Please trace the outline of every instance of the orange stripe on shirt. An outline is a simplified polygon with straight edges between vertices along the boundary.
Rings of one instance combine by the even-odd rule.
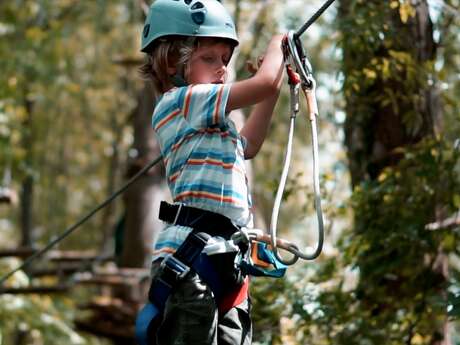
[[[187,91],[185,99],[184,113],[184,117],[187,118],[190,106],[192,91],[193,86],[190,86]]]
[[[220,131],[220,136],[223,138],[225,138],[231,135],[230,131],[229,130],[225,131],[223,131],[219,128],[206,128],[198,131],[200,133],[210,133],[208,134],[219,133]],[[232,139],[233,140],[236,144],[236,140]]]
[[[168,178],[169,180],[169,182],[174,182],[179,176],[181,172],[182,171],[179,171],[177,172]]]
[[[171,120],[180,113],[180,109],[176,109],[171,113],[169,114],[160,121],[156,127],[155,130],[158,130]]]
[[[208,159],[189,159],[186,163],[186,165],[203,165],[208,164],[222,167],[225,169],[230,170],[232,169],[237,172],[243,175],[245,175],[245,173],[240,169],[232,163],[224,163],[220,161],[216,160]],[[177,180],[177,179],[180,175],[182,171],[182,169],[172,175],[168,177],[169,182],[171,183]]]
[[[230,170],[232,169],[244,175],[246,174],[234,164],[232,163],[224,163],[220,161],[211,159],[189,159],[186,164],[189,165],[203,165],[207,164],[216,166],[220,166],[225,169]]]
[[[181,193],[174,198],[174,201],[180,201],[188,197],[192,197],[203,198],[218,201],[236,204],[238,202],[234,199],[230,197],[223,197],[220,195],[207,192],[191,191]]]
[[[221,166],[225,169],[232,169],[234,165],[233,163],[224,163],[221,161],[216,160],[212,159],[189,159],[187,162],[188,165],[201,165],[208,164],[217,166]]]
[[[181,146],[183,144],[188,140],[189,140],[196,135],[196,133],[192,133],[182,138],[175,144],[171,147],[171,152],[174,152],[178,150]],[[221,132],[220,135],[223,138],[230,136],[230,131],[220,132],[222,131],[218,128],[206,128],[208,129],[204,129],[197,131],[200,133],[210,133]],[[236,140],[232,138],[232,140],[236,145]]]
[[[177,151],[180,146],[188,140],[192,138],[192,137],[196,135],[193,133],[181,138],[181,140],[172,146],[171,151],[172,152],[173,152]]]

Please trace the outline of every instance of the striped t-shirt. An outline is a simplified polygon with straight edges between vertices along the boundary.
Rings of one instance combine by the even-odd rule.
[[[158,100],[153,116],[152,125],[157,136],[165,165],[167,182],[174,202],[204,209],[221,214],[229,218],[237,225],[244,226],[251,222],[250,202],[244,159],[244,138],[240,136],[234,124],[228,117],[225,110],[231,84],[198,84],[172,89],[166,93]],[[174,252],[192,229],[186,227],[169,225],[161,232],[155,246],[154,259],[169,252]]]

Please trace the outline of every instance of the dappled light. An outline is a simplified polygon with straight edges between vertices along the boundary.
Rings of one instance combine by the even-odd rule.
[[[217,65],[223,74],[206,82],[206,67],[194,74],[184,62],[168,67],[164,82],[155,84],[147,79],[155,66],[146,55],[155,43],[170,44],[178,37],[156,32],[147,19],[152,1],[30,1],[12,0],[0,2],[0,345],[76,344],[81,345],[136,344],[136,318],[158,286],[150,283],[157,267],[151,259],[163,260],[159,270],[172,270],[159,291],[168,298],[180,281],[203,269],[194,258],[224,253],[228,258],[212,260],[212,266],[236,268],[232,278],[216,284],[242,286],[250,291],[253,345],[455,345],[460,341],[460,0],[399,0],[377,1],[349,0],[223,0],[221,5],[208,0],[166,0],[195,26],[192,37],[204,29],[206,40],[189,40],[172,55],[205,51],[216,55],[200,55],[203,66]],[[177,249],[187,236],[179,230],[173,237],[163,237],[167,223],[183,228],[197,226],[204,230],[193,240],[204,241],[197,255],[191,248]],[[199,124],[186,117],[197,107],[192,88],[210,84],[208,102],[214,105]],[[232,20],[221,11],[216,15],[222,22],[218,34],[206,27],[214,6],[225,6]],[[244,221],[218,212],[231,202],[248,212]],[[237,96],[238,82],[227,88],[226,83],[253,80],[254,93]],[[204,282],[221,308],[220,292],[210,279]],[[193,151],[205,141],[219,136],[219,145]],[[224,143],[234,146],[238,156],[220,155]],[[193,190],[180,185],[182,173],[194,181]],[[185,204],[192,199],[207,205],[202,211]],[[174,121],[179,117],[191,125],[186,130]],[[155,108],[162,109],[164,118],[151,118]],[[262,108],[274,115],[260,122]],[[160,15],[157,19],[165,28],[171,20]],[[167,128],[169,137],[160,139],[159,130]],[[216,176],[233,181],[216,185]],[[184,103],[162,104],[174,97]],[[224,126],[216,121],[230,116]],[[188,26],[176,35],[188,35]],[[207,44],[221,48],[206,51]],[[252,134],[263,132],[261,139]]]

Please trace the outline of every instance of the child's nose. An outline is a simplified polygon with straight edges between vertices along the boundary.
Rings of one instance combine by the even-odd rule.
[[[218,68],[218,73],[220,74],[224,74],[226,71],[227,67],[225,63],[221,63],[219,67]]]

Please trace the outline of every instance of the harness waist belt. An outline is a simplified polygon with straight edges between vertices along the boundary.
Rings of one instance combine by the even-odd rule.
[[[205,232],[211,236],[219,236],[229,240],[232,234],[239,230],[237,226],[235,226],[229,218],[217,213],[198,208],[187,206],[182,204],[176,205],[172,205],[164,201],[162,201],[160,205],[159,218],[161,220],[174,225],[178,225],[190,227],[201,232]]]

